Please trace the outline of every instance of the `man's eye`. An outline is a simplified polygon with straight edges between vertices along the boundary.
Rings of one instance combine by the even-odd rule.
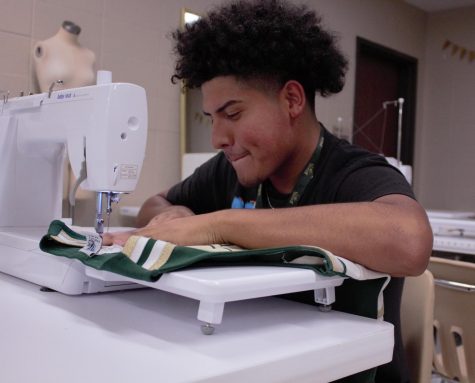
[[[240,111],[237,112],[227,113],[226,116],[227,119],[235,120],[238,119],[241,113]]]

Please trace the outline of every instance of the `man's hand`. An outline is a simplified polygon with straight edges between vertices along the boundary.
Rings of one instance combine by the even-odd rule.
[[[181,217],[171,216],[166,217],[162,214],[152,219],[148,225],[142,228],[135,230],[133,234],[161,240],[184,246],[191,245],[202,245],[218,243],[223,243],[223,239],[220,235],[219,230],[219,226],[214,213],[209,214],[182,216]]]
[[[194,216],[194,213],[188,208],[184,206],[177,206],[172,205],[162,208],[161,213],[153,217],[150,221],[145,227],[150,226],[157,226],[166,222],[172,220],[185,217]]]
[[[110,233],[105,233],[101,236],[103,240],[102,245],[107,246],[114,244],[121,245],[119,246],[124,246],[126,242],[129,238],[130,236],[135,235],[135,230],[131,230],[127,231]]]
[[[110,233],[104,233],[103,238],[103,245],[107,245],[116,244],[124,246],[129,237],[133,235],[146,236],[152,237],[163,240],[168,240],[152,235],[162,226],[167,227],[167,223],[175,220],[179,218],[194,216],[194,214],[191,210],[184,206],[177,206],[169,205],[161,209],[161,213],[152,218],[148,224],[144,228],[120,232]]]

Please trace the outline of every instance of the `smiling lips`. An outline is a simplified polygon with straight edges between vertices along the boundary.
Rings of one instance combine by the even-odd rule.
[[[245,157],[250,154],[247,152],[243,152],[245,153],[237,153],[239,154],[231,153],[225,153],[226,158],[232,163],[233,163]]]

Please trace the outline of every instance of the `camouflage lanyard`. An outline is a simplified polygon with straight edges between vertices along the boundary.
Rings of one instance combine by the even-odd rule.
[[[321,131],[318,143],[316,148],[312,156],[305,169],[301,174],[295,187],[288,200],[284,206],[278,206],[281,207],[292,207],[297,206],[306,188],[315,175],[315,169],[318,159],[320,156],[324,141],[323,131]],[[271,207],[268,201],[268,196],[266,191],[267,201],[263,201],[263,184],[261,183],[258,188],[255,208],[262,208]]]

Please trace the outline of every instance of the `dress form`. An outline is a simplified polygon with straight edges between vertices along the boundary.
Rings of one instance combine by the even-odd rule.
[[[47,92],[52,84],[60,80],[64,83],[55,85],[54,89],[61,89],[85,86],[94,84],[95,80],[94,63],[95,65],[95,54],[90,50],[81,46],[78,41],[78,35],[80,34],[81,28],[72,22],[68,21],[64,21],[62,26],[56,34],[50,38],[37,43],[34,48],[33,55],[38,83],[41,92]]]

